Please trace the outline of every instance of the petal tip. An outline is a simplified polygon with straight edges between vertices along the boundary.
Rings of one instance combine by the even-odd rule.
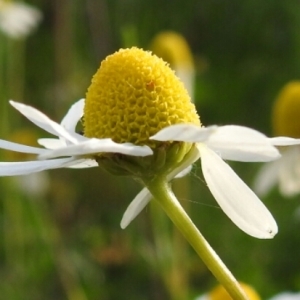
[[[123,223],[123,219],[120,224],[121,229],[124,229],[122,230],[127,229],[125,228],[129,225],[124,222]]]

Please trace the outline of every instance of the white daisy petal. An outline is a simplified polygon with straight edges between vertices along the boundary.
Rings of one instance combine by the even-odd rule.
[[[89,159],[85,159],[81,161],[80,161],[77,163],[70,166],[68,167],[71,168],[77,169],[86,168],[97,167],[99,166],[97,162],[95,160]]]
[[[66,144],[64,140],[62,139],[44,138],[40,138],[42,139],[38,139],[38,141],[37,141],[40,145],[45,147],[45,148],[53,150],[56,149],[66,146]]]
[[[74,162],[74,158],[60,158],[62,159],[57,159],[41,161],[37,161],[15,162],[0,162],[0,176],[9,176],[24,175],[45,170],[58,168],[62,168],[71,164]]]
[[[152,197],[150,193],[147,188],[144,188],[135,198],[130,204],[126,210],[123,216],[121,223],[121,228],[126,228],[130,223],[144,208],[148,204]],[[193,163],[198,159],[200,154],[197,148],[195,146],[192,153],[190,153],[189,158],[185,160],[183,164],[176,168],[167,176],[168,182],[174,178],[180,178],[184,176],[191,171]]]
[[[296,139],[288,137],[272,137],[274,138],[269,138],[269,140],[273,146],[282,146],[299,145],[300,143],[300,139]]]
[[[102,153],[107,152],[114,153],[118,153],[135,156],[147,156],[153,153],[151,149],[147,146],[137,146],[129,143],[119,144],[114,142],[110,139],[89,139],[76,145],[71,145],[49,151],[46,153],[39,156],[40,159],[46,159],[54,157],[65,156],[86,155],[84,154]]]
[[[277,224],[269,211],[260,200],[235,173],[219,156],[204,145],[199,145],[199,150],[201,155],[202,169],[204,177],[211,192],[222,209],[227,215],[237,226],[248,234],[257,238],[271,238],[278,232]]]
[[[160,141],[175,141],[196,142],[200,142],[206,140],[210,134],[212,134],[217,127],[217,126],[204,127],[200,127],[195,125],[189,124],[175,124],[177,125],[172,125],[164,128],[154,135],[155,136],[150,137],[150,139]]]
[[[134,199],[127,208],[124,214],[123,215],[121,222],[121,228],[124,229],[128,226],[145,207],[149,202],[151,200],[152,196],[148,190],[147,188],[143,188],[141,191]]]
[[[173,178],[177,178],[175,179],[180,178],[181,178],[185,176],[190,173],[192,169],[192,165],[188,166],[188,167],[184,169],[180,172]]]
[[[44,130],[56,136],[62,137],[71,142],[72,143],[77,143],[77,140],[63,127],[55,122],[51,120],[45,115],[39,111],[32,107],[19,103],[15,102],[11,100],[10,104],[28,119],[33,123]]]
[[[78,121],[82,118],[84,110],[85,99],[81,99],[71,106],[71,107],[63,119],[61,123],[62,126],[68,130],[72,132],[75,132],[76,124],[77,126]]]
[[[23,153],[40,154],[42,154],[46,152],[48,150],[35,147],[28,146],[16,143],[3,140],[0,140],[0,147],[1,149],[10,150]]]
[[[279,158],[280,154],[278,150],[272,145],[267,137],[261,133],[253,129],[241,126],[232,125],[228,125],[219,127],[211,134],[205,142],[205,144],[216,152],[224,159],[237,161],[252,162],[264,162],[273,160]]]

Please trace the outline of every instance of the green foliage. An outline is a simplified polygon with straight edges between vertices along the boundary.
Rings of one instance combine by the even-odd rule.
[[[71,104],[83,97],[100,62],[106,55],[132,43],[147,49],[154,35],[160,31],[168,29],[178,31],[186,37],[194,54],[197,70],[196,87],[196,103],[203,124],[237,124],[249,126],[271,135],[270,113],[275,95],[286,82],[300,77],[300,13],[298,1],[219,0],[158,1],[119,0],[79,1],[46,1],[36,0],[30,2],[42,10],[44,17],[38,29],[24,41],[12,41],[4,35],[0,35],[0,100],[1,138],[7,138],[13,131],[29,123],[9,107],[7,101],[11,98],[37,107],[58,122]],[[85,300],[90,299],[135,299],[139,300],[158,299],[171,299],[174,281],[169,278],[181,272],[184,276],[182,289],[187,288],[189,299],[206,291],[218,283],[191,249],[182,245],[165,215],[159,215],[156,221],[148,207],[124,232],[119,226],[123,211],[141,188],[129,178],[114,177],[97,168],[84,170],[62,170],[50,171],[49,188],[39,195],[27,195],[12,178],[0,178],[1,191],[0,202],[0,289],[3,299],[19,300],[52,299]],[[276,188],[264,201],[278,221],[279,233],[272,241],[258,240],[246,235],[233,225],[219,208],[207,189],[198,164],[190,176],[190,195],[180,200],[187,205],[191,218],[237,278],[254,286],[264,299],[283,290],[300,290],[300,264],[298,252],[300,243],[299,224],[299,196],[288,200],[281,197]],[[258,167],[245,164],[235,164],[236,171],[251,186]],[[156,224],[162,224],[162,236],[167,236],[163,244],[158,244],[159,229]],[[183,257],[183,261],[171,261],[170,256]],[[158,252],[162,245],[170,251]],[[161,264],[162,259],[168,259],[167,264]],[[4,155],[1,150],[1,161]]]

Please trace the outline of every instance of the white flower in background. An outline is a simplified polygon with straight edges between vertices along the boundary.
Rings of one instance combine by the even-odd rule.
[[[152,178],[162,174],[168,180],[182,176],[188,172],[192,164],[200,157],[204,177],[211,192],[222,209],[235,224],[249,235],[259,238],[272,238],[277,232],[277,225],[269,211],[259,199],[222,159],[249,162],[262,162],[277,159],[280,155],[274,144],[283,144],[299,143],[298,140],[283,138],[270,139],[256,130],[240,126],[220,126],[202,127],[197,113],[184,87],[168,66],[162,60],[148,52],[135,48],[122,49],[104,60],[94,77],[87,93],[85,103],[82,99],[73,106],[60,124],[55,123],[42,113],[31,107],[11,101],[11,104],[33,123],[51,134],[55,135],[59,139],[41,139],[37,141],[47,149],[31,147],[0,140],[0,148],[27,153],[37,154],[38,161],[0,163],[0,176],[22,175],[49,169],[66,167],[81,168],[97,166],[99,164],[115,174],[132,176],[137,179]],[[151,195],[145,187],[127,208],[120,225],[123,229],[135,218],[151,199]],[[74,128],[84,113],[84,136],[76,133]]]
[[[14,181],[20,190],[23,194],[28,196],[29,197],[37,198],[42,196],[45,195],[50,185],[50,179],[47,173],[32,173],[25,176],[21,176],[13,177]]]
[[[288,198],[300,193],[300,146],[296,145],[285,148],[286,144],[282,145],[279,142],[277,145],[282,155],[281,159],[264,165],[260,170],[254,182],[254,189],[258,195],[264,196],[278,183],[280,193]],[[300,138],[300,81],[295,81],[287,84],[280,93],[274,104],[272,118],[273,132],[274,130],[275,135],[284,136],[282,135],[289,136],[296,138]]]
[[[281,151],[282,157],[278,160],[267,164],[262,167],[259,171],[255,179],[254,185],[254,189],[257,194],[261,196],[265,196],[270,190],[278,184],[281,194],[286,197],[291,197],[296,195],[300,193],[300,146],[290,146],[289,149],[284,149]]]
[[[16,176],[11,178],[11,180],[15,185],[22,193],[30,198],[37,198],[43,196],[47,191],[49,187],[50,180],[49,175],[46,171],[42,173],[32,173],[25,176]],[[24,144],[32,145],[36,144],[37,136],[35,132],[26,128],[22,128],[10,133],[9,138],[14,142]],[[22,153],[10,151],[7,151],[3,153],[4,160],[13,161],[28,160],[30,159],[30,155]]]
[[[8,36],[14,39],[18,39],[23,38],[30,34],[37,26],[42,19],[42,15],[40,11],[36,8],[30,5],[20,2],[0,0],[0,30]]]
[[[193,102],[194,96],[194,92],[195,70],[193,56],[190,49],[189,45],[183,36],[176,32],[172,31],[163,31],[156,35],[153,40],[151,45],[151,49],[153,53],[160,57],[165,61],[169,63],[171,68],[175,71],[175,73],[180,79],[183,83]]]
[[[279,295],[274,296],[268,300],[300,300],[300,293],[282,292],[284,293],[277,294]]]

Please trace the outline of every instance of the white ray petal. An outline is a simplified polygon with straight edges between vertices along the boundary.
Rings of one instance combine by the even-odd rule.
[[[152,196],[148,190],[147,188],[143,188],[130,204],[123,215],[121,222],[121,228],[124,229],[131,223],[133,219],[135,219],[138,214],[142,211],[149,202],[151,200]]]
[[[269,140],[273,146],[284,146],[299,145],[300,143],[300,139],[296,139],[288,137],[272,137],[274,138],[269,138]]]
[[[84,168],[88,168],[95,167],[99,166],[97,162],[95,160],[89,159],[84,159],[81,161],[77,161],[79,162],[68,167],[70,168],[79,169]]]
[[[211,192],[222,209],[233,222],[242,230],[248,234],[257,238],[272,238],[278,232],[277,224],[269,211],[260,200],[253,192],[221,158],[214,152],[204,145],[200,145],[199,149],[201,156],[201,162],[203,174],[206,181]]]
[[[0,162],[0,176],[9,176],[24,175],[45,170],[58,168],[62,168],[72,164],[76,160],[73,158],[60,158],[62,159],[57,159],[41,161],[37,161],[15,162]]]
[[[121,228],[126,228],[130,223],[144,208],[148,204],[152,197],[151,193],[149,192],[147,188],[144,188],[134,199],[130,204],[126,210],[123,216],[121,223]],[[178,167],[173,170],[172,172],[168,174],[167,178],[168,182],[174,178],[179,178],[184,176],[189,173],[192,168],[192,164],[198,159],[200,154],[197,147],[194,147],[188,158]]]
[[[71,107],[63,119],[61,123],[61,125],[69,131],[74,132],[75,132],[76,125],[83,115],[85,102],[85,99],[81,99],[71,106]]]
[[[49,151],[46,153],[39,156],[40,159],[45,159],[62,156],[70,156],[90,154],[104,153],[105,152],[118,153],[135,156],[147,156],[153,153],[151,149],[147,146],[137,146],[129,143],[119,144],[114,142],[110,139],[89,139],[76,145],[71,145]]]
[[[40,154],[46,153],[47,151],[46,149],[42,149],[42,148],[28,146],[16,143],[3,140],[0,140],[0,147],[1,149],[10,150],[23,153]]]
[[[56,149],[61,148],[66,146],[66,144],[64,140],[62,139],[44,138],[40,138],[42,139],[38,139],[38,141],[37,141],[40,145],[45,147],[45,148],[53,150]]]
[[[32,107],[19,103],[9,100],[10,104],[28,119],[33,123],[44,130],[56,136],[62,137],[72,143],[77,143],[77,140],[63,127],[50,119],[45,115],[36,109]]]
[[[181,178],[185,176],[190,173],[192,169],[192,165],[188,166],[188,167],[184,169],[180,172],[173,178],[177,178],[175,179],[180,178]]]
[[[254,162],[264,162],[273,160],[279,158],[280,154],[278,150],[270,143],[270,139],[261,133],[253,129],[241,126],[232,125],[228,125],[219,127],[211,134],[205,142],[205,144],[216,152],[224,159],[237,161]]]
[[[192,124],[175,124],[177,125],[172,125],[164,128],[154,135],[155,136],[150,137],[150,139],[160,141],[175,141],[196,142],[200,142],[206,140],[210,134],[212,134],[217,127],[217,126],[204,127],[196,126]]]

